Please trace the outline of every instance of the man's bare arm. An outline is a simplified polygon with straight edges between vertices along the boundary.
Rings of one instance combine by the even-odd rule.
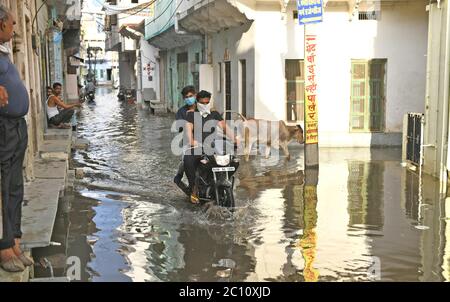
[[[194,128],[193,124],[189,122],[186,122],[186,128],[188,139],[190,146],[196,146],[197,144],[197,143],[194,138],[193,132],[193,128]]]
[[[54,95],[51,99],[56,105],[64,109],[71,109],[76,107],[80,107],[80,104],[78,103],[74,104],[70,104],[70,105],[63,102],[57,97],[55,96]]]
[[[223,120],[218,123],[219,127],[222,128],[222,129],[227,137],[232,141],[237,144],[239,144],[239,138],[236,136],[235,136],[233,132],[230,128],[226,123],[225,120]]]

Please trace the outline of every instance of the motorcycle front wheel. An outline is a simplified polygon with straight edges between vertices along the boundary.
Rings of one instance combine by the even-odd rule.
[[[234,196],[232,188],[228,187],[229,188],[220,188],[219,191],[220,191],[219,196],[218,205],[224,207],[229,208],[233,208],[235,207],[235,203]]]

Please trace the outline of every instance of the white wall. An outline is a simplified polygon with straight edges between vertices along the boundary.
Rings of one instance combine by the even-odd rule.
[[[303,59],[303,28],[294,22],[292,15],[293,6],[286,15],[286,22],[282,20],[279,5],[272,6],[264,5],[258,5],[255,15],[255,57],[255,117],[270,120],[286,120],[286,90],[284,65],[286,59]]]
[[[213,93],[215,106],[222,113],[225,108],[225,87],[224,64],[222,64],[222,91],[219,91],[218,77],[219,77],[218,62],[224,63],[225,48],[229,50],[231,66],[231,73],[232,109],[240,112],[241,108],[240,99],[240,91],[239,86],[240,82],[239,71],[239,60],[246,60],[247,70],[247,116],[254,116],[253,108],[255,100],[254,71],[255,69],[254,28],[253,24],[248,24],[222,31],[212,37],[212,62],[214,73],[214,89]]]
[[[77,75],[75,74],[66,74],[66,86],[65,88],[67,95],[68,100],[71,101],[78,100],[78,88]]]
[[[208,91],[214,91],[214,70],[213,65],[205,64],[201,64],[199,67],[199,83],[200,89]]]
[[[154,89],[157,99],[160,99],[160,91],[159,66],[157,58],[159,57],[159,53],[158,49],[149,44],[144,38],[142,38],[140,44],[142,64],[142,88],[145,89],[147,88]],[[152,71],[153,80],[149,82],[148,77],[147,70],[143,70],[147,65],[150,61],[156,63],[156,67],[153,63],[150,65],[155,66],[155,70]]]

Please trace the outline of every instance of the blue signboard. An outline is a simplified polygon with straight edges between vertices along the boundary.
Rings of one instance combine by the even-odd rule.
[[[306,25],[304,24],[323,22],[323,0],[297,0],[298,13],[298,17],[300,25]]]

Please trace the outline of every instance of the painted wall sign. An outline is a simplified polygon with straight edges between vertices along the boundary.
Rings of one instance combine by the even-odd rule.
[[[305,35],[305,58],[304,62],[305,72],[305,129],[306,137],[305,144],[318,144],[318,109],[317,86],[318,75],[317,74],[317,64],[316,55],[317,39],[317,35]]]

